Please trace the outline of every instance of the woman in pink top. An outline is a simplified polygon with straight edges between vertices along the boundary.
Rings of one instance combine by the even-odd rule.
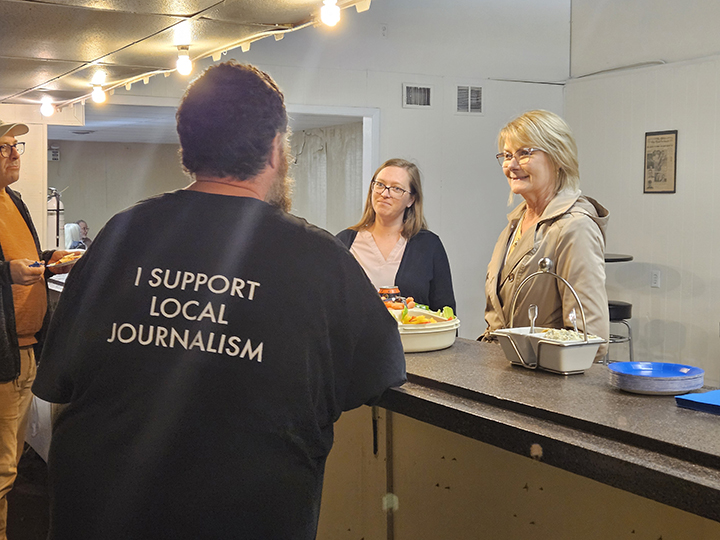
[[[428,230],[423,214],[423,200],[420,173],[416,165],[403,159],[390,159],[381,165],[375,173],[370,186],[363,215],[357,224],[339,233],[338,237],[352,252],[376,288],[393,285],[398,286],[402,295],[406,297],[413,297],[417,303],[428,305],[435,310],[448,306],[456,309],[449,264],[445,250],[438,236]]]

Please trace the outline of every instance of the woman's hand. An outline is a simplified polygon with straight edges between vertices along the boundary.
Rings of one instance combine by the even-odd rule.
[[[41,280],[45,270],[44,264],[33,267],[29,266],[37,262],[29,259],[17,259],[9,261],[11,278],[13,284],[29,286],[35,284]]]

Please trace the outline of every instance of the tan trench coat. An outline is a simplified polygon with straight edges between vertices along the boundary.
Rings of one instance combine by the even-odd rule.
[[[604,261],[605,235],[609,212],[594,199],[581,195],[580,191],[567,190],[557,194],[549,204],[533,230],[527,230],[505,263],[508,246],[526,206],[525,201],[508,214],[508,224],[499,237],[489,264],[485,289],[487,301],[485,316],[488,327],[482,339],[489,339],[491,331],[510,326],[510,312],[513,296],[524,278],[537,271],[539,260],[548,256],[554,263],[553,270],[569,282],[577,293],[584,309],[589,333],[608,339],[609,335],[608,301],[605,286],[605,265]],[[576,308],[578,331],[583,330],[580,311],[571,291],[553,276],[537,276],[524,286],[517,299],[513,327],[529,326],[528,309],[530,304],[537,304],[539,311],[536,326],[560,328],[573,328],[568,316],[571,309]],[[607,352],[607,344],[602,344],[595,358],[600,360]]]

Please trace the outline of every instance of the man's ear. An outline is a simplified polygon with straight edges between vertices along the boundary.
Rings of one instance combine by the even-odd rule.
[[[283,157],[283,150],[284,140],[285,134],[278,132],[274,138],[272,143],[267,162],[268,166],[272,169],[276,169],[280,166],[280,161]]]

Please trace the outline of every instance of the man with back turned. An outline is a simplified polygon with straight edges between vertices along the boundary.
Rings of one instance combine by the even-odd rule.
[[[286,114],[283,95],[269,76],[253,67],[231,62],[213,66],[190,85],[176,114],[184,168],[194,181],[185,189],[146,200],[112,218],[70,274],[51,327],[33,391],[48,401],[68,404],[56,419],[49,459],[52,539],[234,538],[265,539],[315,539],[325,461],[333,441],[333,424],[342,412],[376,400],[389,387],[405,381],[404,357],[396,324],[352,256],[331,235],[290,214]]]

